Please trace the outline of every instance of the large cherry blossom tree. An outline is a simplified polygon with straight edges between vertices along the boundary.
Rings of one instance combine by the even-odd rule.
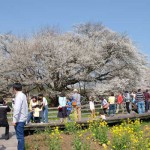
[[[75,26],[72,32],[61,33],[54,29],[47,28],[35,33],[30,38],[22,37],[17,37],[11,34],[5,34],[0,36],[0,64],[1,68],[0,73],[1,92],[7,93],[13,82],[20,82],[24,84],[27,91],[32,91],[33,89],[51,91],[61,91],[69,88],[73,85],[79,84],[83,85],[87,84],[86,88],[91,88],[95,91],[100,91],[102,92],[113,89],[135,88],[142,80],[142,78],[145,74],[145,70],[147,69],[147,65],[146,59],[143,54],[140,53],[136,46],[128,36],[124,34],[117,33],[100,24],[85,23]]]

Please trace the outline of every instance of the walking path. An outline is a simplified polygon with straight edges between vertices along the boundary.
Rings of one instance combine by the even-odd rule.
[[[0,150],[17,150],[17,141],[15,133],[14,126],[10,126],[9,137],[10,137],[9,140],[5,140],[5,128],[4,127],[0,127]]]

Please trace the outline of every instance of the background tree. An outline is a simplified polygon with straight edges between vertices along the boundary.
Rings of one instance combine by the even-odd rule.
[[[0,62],[1,68],[0,73],[1,91],[5,92],[9,90],[8,86],[17,81],[23,83],[26,87],[26,91],[31,91],[36,88],[39,91],[44,90],[48,92],[57,91],[61,91],[65,89],[70,89],[72,85],[80,84],[81,86],[92,89],[96,92],[104,92],[110,90],[115,90],[129,88],[136,88],[137,84],[141,81],[141,78],[147,68],[146,63],[146,59],[143,54],[141,54],[135,45],[127,35],[114,32],[111,30],[100,24],[85,23],[75,26],[73,32],[61,33],[54,29],[46,28],[34,34],[30,38],[16,37],[10,34],[2,35],[0,38]]]

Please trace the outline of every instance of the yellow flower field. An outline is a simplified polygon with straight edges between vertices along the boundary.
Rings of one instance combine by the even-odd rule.
[[[63,131],[59,130],[58,127],[57,127],[52,130],[47,129],[43,132],[37,133],[36,134],[25,137],[26,145],[26,150],[105,150],[103,149],[112,150],[150,150],[150,127],[149,123],[145,124],[146,123],[141,123],[139,119],[134,121],[128,120],[127,122],[123,122],[119,125],[114,125],[116,126],[109,127],[105,121],[98,120],[96,121],[89,121],[89,127],[85,129],[81,128],[85,125],[79,125],[74,122],[69,122],[65,124],[66,129]]]

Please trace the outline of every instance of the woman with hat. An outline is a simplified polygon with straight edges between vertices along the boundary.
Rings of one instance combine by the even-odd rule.
[[[75,113],[75,118],[77,121],[81,121],[81,102],[80,101],[81,97],[77,89],[75,89],[73,90],[72,101],[72,106],[74,107]]]

